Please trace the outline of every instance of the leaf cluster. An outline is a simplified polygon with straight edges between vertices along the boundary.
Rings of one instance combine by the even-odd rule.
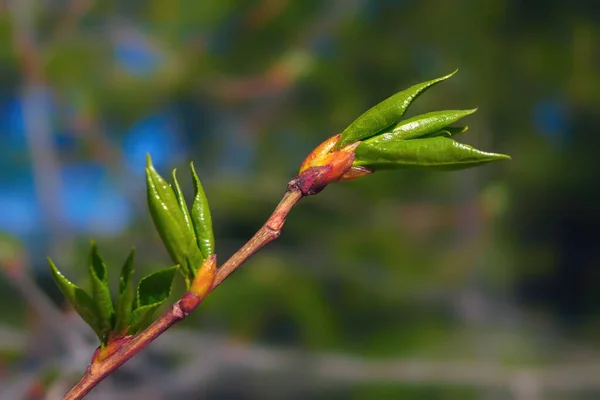
[[[190,169],[195,191],[194,199],[191,210],[188,209],[174,170],[172,174],[173,185],[169,184],[154,168],[149,155],[146,170],[148,205],[156,228],[169,254],[175,265],[149,274],[140,280],[135,291],[132,282],[134,258],[133,248],[122,267],[116,296],[112,297],[108,284],[108,274],[106,265],[101,256],[95,243],[91,243],[88,266],[91,289],[90,293],[71,282],[61,273],[52,260],[48,258],[53,278],[65,297],[81,317],[95,332],[103,346],[116,339],[129,335],[134,335],[151,324],[154,313],[170,296],[176,271],[180,271],[188,289],[205,259],[214,254],[214,240],[211,217],[207,199],[200,181],[191,163]]]
[[[455,71],[450,74],[439,78],[417,84],[390,97],[363,113],[342,132],[336,147],[340,149],[350,144],[361,141],[355,151],[356,156],[353,167],[364,167],[374,170],[406,168],[422,168],[444,170],[454,170],[474,167],[493,161],[511,159],[507,155],[482,151],[454,140],[455,135],[466,131],[468,126],[450,126],[462,118],[474,113],[477,109],[437,111],[415,116],[407,119],[401,119],[413,101],[430,88],[454,75]]]
[[[135,291],[132,282],[135,249],[131,250],[121,269],[117,294],[113,300],[108,285],[108,275],[106,265],[99,253],[97,245],[92,241],[88,263],[91,291],[90,293],[73,283],[61,273],[52,260],[48,258],[53,277],[64,296],[80,316],[93,330],[101,341],[102,345],[106,345],[109,341],[125,336],[135,334],[149,325],[154,311],[164,303],[170,295],[174,276],[178,267],[174,266],[156,271],[146,276],[140,280]]]

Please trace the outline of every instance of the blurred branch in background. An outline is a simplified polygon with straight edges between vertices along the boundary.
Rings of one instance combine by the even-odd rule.
[[[176,383],[171,387],[185,387],[193,383],[194,377],[201,379],[203,375],[226,376],[226,372],[220,370],[243,368],[253,371],[286,373],[290,376],[298,376],[306,382],[312,382],[317,387],[323,384],[327,386],[365,384],[363,383],[445,385],[467,386],[484,389],[506,389],[520,400],[525,399],[529,400],[543,398],[543,392],[555,390],[570,393],[589,390],[600,390],[600,383],[597,378],[600,371],[600,364],[568,364],[552,367],[521,367],[489,363],[461,361],[436,361],[424,359],[395,359],[378,361],[338,354],[308,354],[292,349],[285,350],[268,347],[236,343],[215,336],[203,335],[181,329],[173,332],[174,340],[157,340],[156,347],[164,351],[185,354],[192,364],[187,366],[184,372],[164,377],[164,385],[168,382]],[[190,354],[184,349],[197,349]]]
[[[35,8],[38,2],[31,0],[9,0],[10,9],[13,23],[13,45],[22,69],[23,84],[20,91],[22,106],[24,129],[29,150],[34,182],[42,213],[43,222],[37,226],[41,230],[47,229],[52,240],[49,247],[52,254],[56,254],[67,249],[65,246],[70,238],[64,228],[61,206],[63,202],[58,160],[54,145],[52,130],[50,99],[52,95],[51,89],[47,86],[43,74],[43,67],[38,48],[34,17]]]
[[[329,393],[366,384],[433,386],[440,387],[451,386],[471,388],[482,394],[489,392],[505,393],[518,400],[535,400],[545,398],[546,393],[561,393],[565,395],[577,395],[584,392],[600,390],[600,383],[597,379],[600,369],[600,363],[566,363],[554,366],[530,366],[504,365],[492,362],[454,361],[440,361],[417,358],[388,359],[380,361],[339,354],[308,353],[293,349],[248,345],[215,335],[200,334],[184,329],[177,329],[170,332],[170,338],[163,337],[156,341],[145,361],[167,357],[181,357],[174,368],[158,370],[141,378],[138,385],[117,380],[112,388],[103,385],[89,395],[89,399],[119,399],[136,398],[147,395],[157,399],[186,398],[193,393],[205,393],[213,389],[219,394],[219,382],[229,375],[238,376],[240,391],[244,390],[246,380],[257,380],[257,373],[267,383],[273,375],[284,381],[298,381],[306,393]]]
[[[466,386],[481,392],[496,391],[507,393],[517,400],[533,400],[545,398],[546,393],[561,393],[565,395],[576,395],[582,392],[600,390],[600,383],[597,378],[600,371],[600,364],[590,363],[566,363],[554,366],[522,366],[466,361],[439,361],[416,358],[387,359],[380,361],[339,354],[316,354],[303,352],[293,348],[287,349],[245,344],[220,336],[203,334],[185,329],[177,329],[170,332],[169,337],[159,338],[137,366],[165,358],[181,357],[174,368],[164,369],[159,368],[153,372],[147,372],[134,381],[115,378],[113,385],[103,385],[89,395],[89,399],[124,399],[148,396],[155,399],[184,398],[192,393],[205,392],[218,383],[224,377],[235,374],[242,383],[247,379],[255,379],[258,372],[266,382],[273,373],[285,380],[296,379],[304,381],[304,389],[309,392],[320,391],[327,393],[364,384],[446,386]],[[26,345],[25,339],[20,332],[0,327],[0,348],[23,349]],[[0,391],[3,398],[19,398],[15,396],[8,397],[9,392],[18,393],[17,388],[27,389],[36,380],[34,376],[13,382]]]

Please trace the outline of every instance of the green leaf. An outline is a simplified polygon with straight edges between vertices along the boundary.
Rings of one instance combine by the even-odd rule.
[[[450,74],[436,79],[417,84],[388,98],[365,112],[347,127],[342,133],[339,141],[336,146],[338,149],[354,142],[368,138],[397,123],[404,114],[411,103],[422,93],[434,85],[447,79],[453,75],[458,71],[455,71]]]
[[[427,138],[440,136],[449,137],[462,133],[468,130],[468,126],[464,126],[460,127],[446,127],[439,131],[429,134],[423,136],[420,138]]]
[[[179,265],[187,287],[191,284],[197,267],[202,264],[203,256],[197,245],[195,235],[189,229],[175,193],[171,187],[157,172],[152,165],[149,155],[146,170],[148,205],[156,228],[173,262]]]
[[[92,286],[92,297],[98,312],[99,321],[103,332],[104,338],[111,331],[114,320],[114,309],[108,285],[108,277],[106,265],[100,256],[95,242],[92,241],[89,259],[89,268]]]
[[[168,268],[157,271],[143,278],[138,285],[136,301],[136,306],[132,313],[130,333],[134,334],[148,326],[152,322],[153,312],[167,300],[171,293],[173,279],[178,266]]]
[[[469,110],[448,110],[432,112],[410,118],[399,122],[389,131],[375,136],[365,140],[365,143],[372,144],[376,144],[398,140],[408,140],[434,134],[441,131],[442,129],[464,117],[475,112],[477,109]],[[446,132],[451,136],[450,131]]]
[[[377,170],[385,169],[416,168],[447,170],[455,170],[473,167],[493,161],[511,159],[508,155],[484,152],[442,136],[431,138],[395,141],[376,144],[361,143],[355,151],[356,157],[354,166],[363,166]]]
[[[195,190],[195,196],[192,208],[192,220],[197,240],[197,243],[203,254],[205,259],[214,254],[214,235],[212,225],[212,221],[208,201],[200,181],[200,180],[196,174],[193,163],[190,163],[190,168]],[[201,267],[198,264],[196,268]]]
[[[48,260],[53,277],[57,285],[67,300],[83,320],[89,325],[102,342],[104,336],[97,309],[91,297],[83,290],[68,280],[58,269],[51,259],[49,257]]]
[[[189,232],[193,235],[195,235],[190,215],[185,199],[178,182],[176,176],[176,169],[174,169],[172,173],[174,192],[180,209],[183,215],[185,224]]]
[[[131,279],[134,271],[133,267],[135,250],[132,248],[128,257],[123,265],[119,281],[119,289],[115,309],[115,324],[113,330],[118,334],[125,333],[125,332],[130,324],[133,305],[135,295]]]

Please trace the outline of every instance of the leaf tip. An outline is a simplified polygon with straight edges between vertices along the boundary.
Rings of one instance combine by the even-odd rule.
[[[198,176],[195,170],[195,166],[193,161],[191,161],[190,164],[190,170],[192,177],[195,181],[200,179],[198,177]]]
[[[437,79],[436,81],[441,81],[446,80],[450,78],[456,74],[459,70],[459,68],[456,68],[455,70],[448,74]]]
[[[201,182],[199,177],[195,170],[194,161],[190,162],[190,171],[192,178],[194,186],[196,193],[197,194],[199,190],[200,187],[201,189]]]
[[[172,177],[174,185],[175,186],[177,190],[176,193],[179,191],[179,185],[176,174],[177,173],[177,169],[175,167],[172,172]]]
[[[480,107],[474,107],[474,108],[463,110],[463,113],[461,118],[464,117],[471,115],[477,112],[479,108]]]
[[[484,152],[480,152],[486,155],[490,158],[490,161],[495,161],[512,160],[511,156],[510,156],[506,154],[498,153]]]

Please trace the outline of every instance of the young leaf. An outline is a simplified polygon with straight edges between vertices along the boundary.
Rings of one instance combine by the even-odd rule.
[[[475,112],[476,108],[469,110],[448,110],[431,112],[426,114],[416,116],[399,122],[387,132],[375,136],[365,140],[365,143],[372,144],[376,144],[398,140],[406,140],[413,139],[433,134],[464,117]]]
[[[510,159],[508,155],[484,152],[442,136],[423,139],[403,140],[374,144],[362,143],[357,147],[354,165],[363,166],[377,170],[384,169],[411,168],[418,168],[448,170],[464,169],[499,160]]]
[[[181,210],[174,191],[171,187],[157,172],[153,167],[149,155],[146,170],[148,204],[154,223],[163,242],[172,260],[179,265],[188,288],[193,279],[196,267],[202,264],[203,256],[197,245],[195,235],[187,229],[184,214]]]
[[[83,290],[68,280],[58,269],[49,257],[48,260],[54,280],[61,291],[67,300],[83,320],[89,325],[102,342],[104,336],[103,331],[95,304],[91,297]]]
[[[148,326],[152,320],[152,316],[154,311],[167,300],[171,293],[173,279],[178,266],[168,268],[157,271],[143,278],[138,285],[136,303],[136,307],[133,311],[131,319],[131,325],[129,333],[134,334]]]
[[[189,211],[182,192],[176,177],[176,169],[174,169],[172,173],[174,192],[180,209],[183,215],[185,225],[190,233],[193,235],[195,235]]]
[[[119,290],[115,308],[115,324],[113,330],[116,334],[124,334],[130,324],[134,298],[134,292],[131,280],[134,271],[133,269],[135,249],[132,249],[122,268],[119,283]]]
[[[98,311],[98,315],[104,335],[106,335],[112,328],[114,320],[114,310],[109,288],[108,287],[108,277],[106,265],[99,254],[96,244],[92,241],[89,261],[89,265],[92,287],[92,297]]]
[[[198,246],[201,250],[205,259],[213,254],[214,254],[214,237],[212,225],[212,221],[208,201],[200,181],[196,173],[192,162],[190,164],[190,168],[195,190],[195,196],[191,211],[193,224],[196,235]],[[200,263],[194,267],[200,268]]]
[[[450,74],[436,79],[420,83],[413,86],[392,96],[371,108],[361,115],[342,132],[341,137],[336,146],[339,149],[351,143],[368,138],[376,134],[398,122],[412,102],[422,93],[434,85],[447,79],[453,75],[458,71],[455,71]]]
[[[468,130],[468,126],[464,126],[460,127],[446,127],[439,131],[429,134],[423,136],[420,138],[427,138],[440,136],[449,137],[462,133]]]

